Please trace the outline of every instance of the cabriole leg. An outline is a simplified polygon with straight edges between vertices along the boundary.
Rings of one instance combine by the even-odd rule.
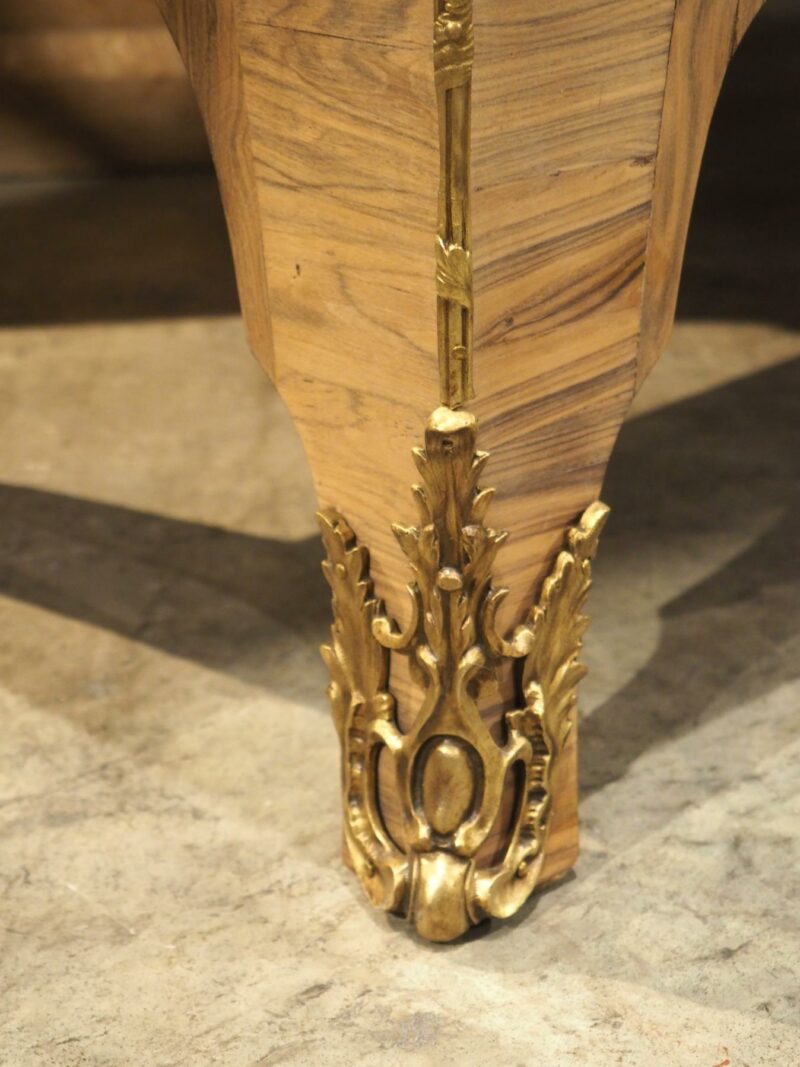
[[[509,917],[538,887],[565,874],[577,857],[576,696],[592,562],[608,510],[597,499],[612,445],[635,390],[665,340],[704,134],[729,51],[759,3],[635,0],[566,5],[554,0],[422,0],[327,3],[268,0],[159,0],[202,103],[226,208],[252,348],[280,390],[303,438],[315,480],[333,609],[331,640],[323,652],[331,673],[330,698],[341,743],[345,854],[374,904],[407,916],[426,939],[449,941],[487,917]],[[698,36],[708,37],[711,63],[689,62]]]

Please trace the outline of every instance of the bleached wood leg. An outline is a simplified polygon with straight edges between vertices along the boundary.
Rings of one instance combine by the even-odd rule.
[[[160,0],[204,110],[229,222],[243,306],[254,351],[281,392],[303,437],[318,492],[334,609],[331,698],[342,743],[346,848],[372,901],[410,917],[423,937],[448,941],[485,916],[513,914],[534,888],[565,874],[577,857],[575,687],[591,561],[606,513],[597,500],[611,449],[630,401],[665,340],[671,321],[685,231],[706,129],[727,59],[759,1],[615,0],[565,5],[559,0],[436,0],[349,2],[246,0]]]

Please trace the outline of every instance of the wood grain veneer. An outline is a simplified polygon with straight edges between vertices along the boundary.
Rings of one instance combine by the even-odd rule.
[[[477,0],[474,10],[476,50],[473,72],[472,151],[476,414],[480,447],[492,453],[486,480],[498,489],[489,519],[512,534],[497,560],[496,581],[512,590],[503,611],[507,625],[521,619],[562,542],[564,529],[598,496],[611,449],[635,390],[667,337],[700,154],[716,93],[733,46],[759,5],[755,0],[605,0],[564,4],[562,0]],[[402,619],[408,568],[390,531],[391,522],[413,519],[409,485],[416,479],[410,455],[438,398],[433,240],[436,228],[439,153],[431,49],[431,0],[210,0],[199,8],[188,0],[161,0],[162,10],[181,48],[206,119],[230,221],[242,296],[256,355],[271,374],[302,435],[322,506],[338,507],[370,550],[377,591]],[[557,877],[573,864],[577,850],[576,769],[574,740],[559,766],[558,797],[545,877]],[[400,663],[392,676],[403,719],[413,715],[417,697]],[[482,711],[494,722],[511,689],[509,677]],[[382,803],[389,825],[398,833],[391,784],[383,781]]]

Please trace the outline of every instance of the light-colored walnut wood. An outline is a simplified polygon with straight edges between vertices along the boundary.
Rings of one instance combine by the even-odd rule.
[[[479,0],[476,4],[472,108],[472,208],[475,320],[475,376],[479,445],[492,454],[485,481],[498,489],[488,520],[512,536],[497,558],[496,582],[511,589],[502,618],[517,623],[531,603],[570,523],[598,496],[611,449],[641,375],[667,334],[701,145],[725,63],[758,4],[751,0],[606,0],[566,4],[561,0]],[[238,256],[239,281],[256,354],[272,375],[303,437],[321,504],[340,509],[371,553],[375,586],[395,614],[403,618],[408,567],[391,534],[391,522],[414,520],[409,486],[416,478],[410,455],[438,398],[433,240],[436,229],[439,151],[431,47],[431,1],[280,0],[160,0],[183,53],[205,114]],[[571,867],[577,852],[575,733],[566,757],[561,760],[545,880]],[[399,663],[392,678],[405,722],[414,714],[417,694]],[[511,693],[511,675],[482,711],[494,722]],[[382,809],[397,834],[391,782],[383,780]]]
[[[245,100],[241,62],[241,43],[237,32],[235,10],[231,3],[197,5],[188,0],[159,0],[159,5],[184,59],[207,128],[229,230],[243,314],[252,350],[274,379],[272,333],[264,251],[265,234],[255,181],[255,159],[259,139],[253,134]]]

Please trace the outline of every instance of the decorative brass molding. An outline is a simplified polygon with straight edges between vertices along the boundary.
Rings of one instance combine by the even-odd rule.
[[[471,80],[474,48],[472,18],[472,0],[434,0],[434,70],[439,114],[440,173],[436,254],[437,324],[441,403],[453,408],[459,407],[474,397],[473,374],[473,306],[469,200],[471,101]]]
[[[577,659],[587,622],[582,610],[591,581],[591,563],[608,510],[601,502],[590,506],[572,530],[525,622],[507,638],[497,633],[496,612],[508,590],[492,588],[491,567],[508,534],[487,527],[483,521],[494,492],[477,486],[489,454],[476,451],[476,423],[472,414],[441,407],[430,417],[423,448],[413,453],[423,483],[414,487],[421,525],[392,527],[413,572],[410,623],[400,632],[375,597],[369,575],[368,554],[340,514],[330,510],[319,515],[327,556],[322,568],[332,591],[334,619],[331,643],[322,650],[331,674],[329,697],[341,742],[345,842],[354,867],[373,904],[408,917],[422,936],[435,941],[450,941],[487,916],[508,917],[517,911],[535,887],[543,863],[552,807],[552,771],[573,723],[577,684],[585,671]],[[499,667],[514,660],[518,705],[504,714],[504,741],[496,742],[476,704],[481,691],[497,683]],[[389,682],[391,653],[405,656],[423,697],[410,729],[401,731]],[[397,781],[405,847],[392,840],[382,816],[378,796],[378,758],[383,751]],[[476,857],[497,819],[503,793],[518,781],[512,826],[501,858],[491,866],[479,866]]]
[[[582,612],[591,581],[591,564],[608,511],[600,502],[591,505],[572,529],[524,623],[509,636],[499,634],[495,616],[507,590],[493,588],[491,571],[506,536],[484,522],[494,491],[477,485],[489,455],[476,451],[476,418],[461,407],[473,397],[473,302],[469,199],[471,80],[474,45],[471,0],[434,0],[434,66],[439,116],[441,161],[436,253],[438,355],[442,404],[429,419],[424,448],[413,452],[423,484],[414,487],[421,524],[392,527],[413,572],[410,622],[400,631],[372,590],[368,554],[338,511],[319,514],[328,559],[322,565],[332,592],[334,621],[324,657],[332,676],[328,691],[341,743],[345,846],[354,868],[373,904],[409,918],[423,938],[451,941],[488,916],[506,918],[517,911],[535,888],[544,864],[553,804],[553,769],[565,745],[574,716],[577,685],[584,673],[578,658],[587,619]],[[404,656],[422,697],[408,728],[402,728],[389,682],[392,656]],[[498,741],[478,710],[482,692],[499,684],[501,669],[512,673],[515,706],[505,713]],[[394,839],[380,810],[379,777],[385,774],[395,783],[401,820]],[[483,860],[483,847],[511,798],[510,826],[496,858]]]

